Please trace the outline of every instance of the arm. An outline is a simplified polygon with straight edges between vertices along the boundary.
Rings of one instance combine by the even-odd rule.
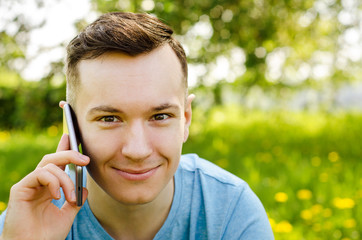
[[[65,239],[70,229],[76,215],[80,209],[75,203],[74,184],[64,171],[66,164],[72,163],[84,166],[89,163],[89,158],[74,151],[69,150],[69,140],[67,135],[63,135],[58,146],[57,152],[45,156],[36,169],[11,188],[9,202],[2,234],[1,239],[45,239],[50,237],[58,239]],[[60,198],[60,186],[65,194],[65,202],[61,209],[53,204],[51,200]],[[83,199],[86,199],[87,193],[86,189],[83,189]]]

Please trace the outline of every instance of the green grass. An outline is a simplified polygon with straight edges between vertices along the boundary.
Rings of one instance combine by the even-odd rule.
[[[35,169],[38,163],[45,154],[54,152],[61,135],[59,134],[58,127],[54,126],[45,131],[36,133],[30,131],[16,132],[0,131],[0,213],[4,208],[5,204],[8,200],[9,194],[9,190],[11,186]]]
[[[201,156],[212,161],[247,181],[263,203],[270,218],[276,239],[358,239],[362,238],[362,162],[361,135],[362,131],[362,114],[335,114],[276,112],[250,112],[234,107],[221,109],[213,108],[208,115],[198,111],[194,112],[194,118],[202,121],[194,121],[189,140],[184,147],[184,152],[196,152]]]
[[[348,113],[336,114],[246,111],[236,107],[228,108],[214,108],[206,114],[200,111],[194,111],[194,120],[192,124],[190,137],[184,147],[184,153],[194,152],[246,180],[264,204],[274,231],[276,239],[362,239],[362,150],[361,146],[362,115]],[[0,132],[0,212],[5,208],[10,187],[27,173],[33,170],[44,154],[54,151],[60,136],[57,128],[53,127],[41,133],[34,134],[30,132]]]

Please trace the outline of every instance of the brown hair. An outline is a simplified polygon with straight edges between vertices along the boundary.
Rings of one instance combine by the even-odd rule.
[[[105,14],[100,17],[94,22],[87,27],[77,36],[71,41],[67,47],[66,69],[67,81],[67,101],[71,103],[75,103],[75,98],[76,92],[79,86],[78,67],[78,63],[82,60],[96,58],[107,52],[120,52],[132,56],[150,52],[160,46],[165,44],[169,44],[177,56],[181,64],[184,77],[184,85],[187,90],[187,65],[185,52],[181,45],[176,39],[172,37],[173,30],[168,26],[155,17],[148,14],[114,12]]]

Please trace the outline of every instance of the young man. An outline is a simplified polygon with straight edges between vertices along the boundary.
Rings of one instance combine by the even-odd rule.
[[[182,145],[187,139],[192,114],[191,105],[194,96],[187,93],[187,63],[183,48],[172,36],[172,30],[156,18],[146,14],[120,13],[110,13],[102,16],[71,41],[67,49],[67,100],[74,108],[82,137],[83,155],[70,150],[68,136],[63,134],[56,152],[45,156],[34,171],[12,187],[7,212],[0,217],[0,239],[190,239],[273,239],[273,235],[263,206],[245,182],[196,155],[181,155]],[[87,166],[87,188],[83,192],[85,202],[81,208],[75,205],[74,185],[64,170],[68,163]]]

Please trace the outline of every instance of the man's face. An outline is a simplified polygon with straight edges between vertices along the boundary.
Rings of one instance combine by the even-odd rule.
[[[168,45],[157,48],[148,54],[132,57],[118,53],[108,53],[91,60],[84,60],[79,63],[79,75],[81,84],[77,96],[75,109],[82,135],[83,147],[91,160],[87,168],[92,177],[102,190],[117,201],[128,204],[138,204],[150,202],[155,199],[166,186],[172,183],[173,176],[178,166],[183,142],[187,139],[189,126],[191,119],[191,95],[185,100],[185,91],[182,80],[183,76],[180,63],[172,49]]]

